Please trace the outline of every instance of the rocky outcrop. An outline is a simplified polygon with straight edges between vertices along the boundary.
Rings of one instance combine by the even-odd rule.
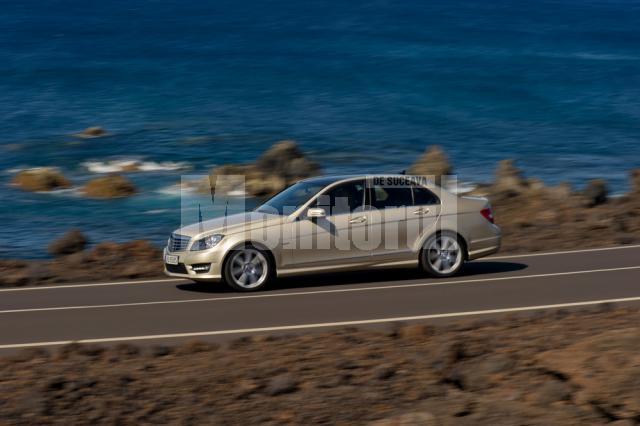
[[[20,171],[12,178],[12,183],[21,189],[27,191],[50,191],[58,189],[69,188],[71,184],[58,168],[52,167],[40,167]]]
[[[53,241],[48,247],[48,252],[55,256],[59,256],[71,254],[84,250],[88,242],[87,238],[78,230],[71,230],[58,239]]]
[[[76,133],[75,136],[82,138],[96,138],[106,136],[108,135],[107,131],[101,127],[97,126],[93,126],[95,127],[89,127],[79,133]]]
[[[640,169],[636,169],[632,171],[630,176],[631,180],[631,194],[636,197],[640,197]]]
[[[225,165],[215,169],[212,173],[210,180],[214,184],[214,189],[217,194],[226,194],[243,191],[250,196],[270,196],[284,189],[287,185],[285,178],[277,174],[268,173],[259,169],[254,165]]]
[[[0,260],[0,287],[5,286],[39,285],[63,282],[76,282],[102,280],[111,280],[161,276],[163,269],[161,250],[147,241],[133,241],[125,243],[102,242],[91,249],[77,250],[86,243],[86,239],[76,231],[72,231],[63,238],[53,243],[50,249],[56,257],[51,260]]]
[[[274,145],[252,164],[232,165],[224,165],[213,170],[211,174],[211,181],[215,188],[216,193],[227,193],[241,190],[244,182],[244,190],[250,196],[268,196],[273,195],[299,180],[320,174],[320,166],[305,156],[294,141],[282,141]]]
[[[602,179],[590,180],[582,194],[584,200],[584,204],[588,207],[593,207],[602,204],[606,203],[608,195],[608,189],[606,181]]]
[[[494,194],[501,194],[509,196],[512,196],[520,194],[529,189],[529,182],[525,179],[522,171],[516,167],[515,162],[512,160],[508,159],[500,161],[495,176],[495,180],[491,188],[491,192]]]
[[[174,346],[115,344],[106,347],[89,344],[73,344],[51,349],[30,349],[0,358],[1,419],[7,424],[66,424],[89,421],[98,424],[369,424],[379,426],[414,425],[563,425],[636,424],[640,414],[640,365],[638,325],[640,314],[637,308],[603,309],[594,308],[578,312],[547,311],[536,315],[497,317],[483,320],[463,319],[454,323],[431,325],[429,334],[406,332],[401,324],[390,330],[339,329],[321,332],[246,336],[221,343],[195,341]]]
[[[83,187],[83,192],[86,196],[94,198],[115,198],[131,196],[137,192],[137,190],[133,183],[125,177],[120,175],[109,175],[91,180]]]
[[[501,253],[514,253],[597,247],[640,243],[640,170],[631,172],[631,191],[624,197],[603,197],[603,190],[575,191],[567,183],[549,187],[539,180],[525,177],[512,161],[503,161],[498,168],[495,183],[479,187],[473,194],[488,197],[493,207],[497,224],[502,228],[503,234]],[[9,261],[0,267],[0,285],[18,285],[93,279],[99,275],[102,256],[93,257],[94,276],[89,269],[74,274],[64,269],[84,265],[84,260],[94,252],[81,251],[71,254],[65,248],[60,253],[61,257],[53,261]],[[285,161],[273,156],[273,152],[290,152],[282,157],[307,160],[287,142],[281,148],[269,150],[259,162],[261,168],[269,167],[280,172],[270,177],[255,164],[223,166],[216,169],[220,176],[239,175],[241,179],[225,187],[225,181],[212,179],[216,187],[216,192],[226,192],[243,188],[242,181],[247,177],[247,186],[253,194],[268,194],[288,184],[287,180],[297,178],[302,171],[290,165],[296,161]],[[125,276],[162,276],[161,260],[150,258],[124,269],[113,266]],[[189,183],[183,187],[193,191],[210,191],[209,178],[205,183],[198,181]],[[114,255],[122,246],[106,243],[93,250],[104,250],[112,246]],[[310,163],[309,170],[317,174],[317,165]],[[105,277],[118,275],[106,268]],[[602,188],[603,184],[591,184],[592,188]],[[147,253],[156,249],[146,246]],[[130,188],[125,193],[132,193]],[[122,264],[129,264],[125,259]]]
[[[412,165],[408,171],[410,175],[433,176],[437,184],[442,183],[442,176],[451,175],[453,172],[453,168],[449,161],[448,157],[441,147],[437,145],[434,145],[429,147],[421,157]]]
[[[588,182],[584,190],[575,191],[566,183],[555,186],[546,186],[541,180],[525,177],[512,160],[505,160],[499,163],[494,183],[480,187],[472,193],[488,197],[493,207],[497,225],[501,226],[503,233],[501,252],[528,252],[549,250],[550,245],[557,249],[571,249],[577,247],[600,247],[640,242],[640,195],[636,188],[640,187],[638,172],[631,172],[632,189],[625,197],[609,199],[606,181],[598,179]]]

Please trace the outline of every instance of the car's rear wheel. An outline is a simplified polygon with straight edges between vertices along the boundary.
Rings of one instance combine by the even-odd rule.
[[[230,253],[225,262],[223,270],[223,278],[225,283],[237,291],[256,291],[265,287],[271,279],[273,273],[273,269],[268,254],[252,245],[246,245],[235,249]]]
[[[420,265],[423,270],[431,275],[438,277],[447,277],[452,276],[459,272],[463,265],[465,257],[464,250],[464,242],[461,241],[460,237],[453,233],[447,232],[443,232],[438,234],[433,235],[427,239],[420,254]]]

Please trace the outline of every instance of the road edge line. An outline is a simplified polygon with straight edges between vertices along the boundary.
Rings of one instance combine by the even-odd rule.
[[[58,346],[75,343],[80,344],[105,343],[144,340],[153,340],[224,335],[310,329],[364,325],[413,321],[431,319],[484,315],[564,308],[605,304],[640,301],[640,296],[634,297],[577,302],[572,302],[557,304],[516,307],[485,310],[411,316],[333,322],[329,323],[317,323],[240,329],[218,330],[211,331],[132,336],[86,339],[59,341],[21,343],[0,345],[0,349],[12,349],[49,346]]]

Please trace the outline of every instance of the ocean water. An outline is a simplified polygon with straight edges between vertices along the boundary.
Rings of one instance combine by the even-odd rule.
[[[43,257],[47,243],[73,226],[87,233],[93,242],[145,238],[161,244],[172,229],[195,215],[192,201],[188,219],[181,214],[181,199],[171,188],[186,173],[206,173],[213,165],[253,160],[276,140],[294,139],[329,172],[396,172],[405,168],[432,143],[445,147],[462,181],[489,181],[500,158],[514,158],[527,174],[551,184],[567,181],[580,188],[589,178],[605,177],[615,192],[626,190],[628,170],[640,166],[640,3],[634,0],[532,0],[272,1],[136,0],[99,2],[44,0],[23,2],[0,1],[0,219],[0,257]],[[129,175],[142,191],[133,198],[109,201],[86,200],[71,191],[43,194],[24,193],[8,185],[16,168],[57,165],[78,185],[97,174],[82,163],[121,160],[188,163],[189,170],[153,170]],[[92,125],[104,126],[111,136],[82,141],[70,135]],[[221,208],[202,205],[206,216],[221,214]],[[242,208],[234,200],[231,211]]]

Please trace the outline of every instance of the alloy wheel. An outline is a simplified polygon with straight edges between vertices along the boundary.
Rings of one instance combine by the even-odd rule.
[[[446,235],[440,235],[432,240],[427,250],[426,256],[430,266],[437,272],[444,275],[449,274],[457,269],[460,265],[463,259],[463,256],[461,248],[456,238]]]
[[[230,260],[230,275],[236,285],[245,289],[252,289],[257,287],[264,283],[268,275],[268,262],[264,254],[253,248],[246,248],[237,251]]]

